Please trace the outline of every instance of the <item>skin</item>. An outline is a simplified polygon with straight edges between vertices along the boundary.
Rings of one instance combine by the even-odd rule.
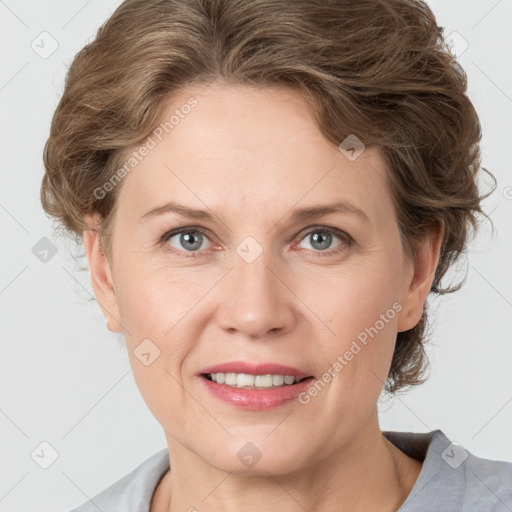
[[[419,322],[438,261],[442,232],[430,234],[413,258],[404,253],[391,196],[385,180],[387,171],[377,148],[368,148],[352,162],[322,135],[301,95],[285,88],[257,88],[214,83],[204,90],[192,86],[171,98],[161,119],[165,120],[193,95],[199,104],[121,181],[110,256],[106,258],[95,229],[98,218],[87,216],[90,228],[83,233],[94,292],[112,331],[124,333],[134,377],[145,402],[165,430],[172,470],[163,477],[154,495],[150,511],[187,510],[192,506],[199,511],[298,511],[397,511],[411,490],[423,465],[394,447],[380,432],[376,405],[390,367],[397,332],[409,330]],[[205,391],[196,373],[205,366],[234,360],[269,361],[295,366],[318,378],[347,350],[357,335],[375,323],[394,303],[401,303],[402,309],[306,406],[296,400],[269,411],[245,411],[223,403]],[[334,214],[290,224],[288,216],[293,208],[329,203],[339,200],[351,201],[367,214],[366,222],[349,213]],[[171,199],[216,213],[214,222],[191,220],[170,212],[141,223],[141,214]],[[324,252],[342,247],[340,252],[325,256],[311,235],[328,225],[352,236],[351,246],[335,234]],[[160,238],[171,229],[186,227],[203,228],[200,250],[180,243],[180,234],[161,243]],[[147,337],[160,349],[160,355],[148,366],[140,363],[133,351]],[[251,264],[238,255],[235,248],[249,235],[261,246],[263,253]],[[249,441],[263,454],[257,463],[247,468],[236,454]],[[193,251],[200,256],[185,257]]]

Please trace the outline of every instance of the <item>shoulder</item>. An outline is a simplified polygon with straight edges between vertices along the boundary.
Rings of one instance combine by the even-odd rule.
[[[466,512],[512,512],[512,463],[481,458],[471,453],[458,443],[451,441],[440,429],[422,434],[393,432],[385,434],[388,439],[405,452],[423,462],[423,467],[414,486],[399,512],[420,512],[434,510],[462,510]]]
[[[142,463],[132,471],[92,498],[70,512],[96,512],[100,510],[104,512],[147,512],[152,497],[155,489],[160,479],[169,470],[169,459],[167,447],[158,452]]]
[[[508,462],[481,458],[466,451],[467,457],[461,464],[457,481],[459,490],[464,503],[472,507],[467,510],[483,510],[497,512],[512,512],[512,463]],[[444,457],[452,456],[452,451],[448,450]],[[460,458],[464,458],[464,452]],[[454,468],[452,472],[458,470]]]

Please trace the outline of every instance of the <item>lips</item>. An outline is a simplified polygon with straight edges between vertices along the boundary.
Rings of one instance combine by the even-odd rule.
[[[199,386],[217,400],[232,407],[249,411],[260,412],[271,410],[278,407],[293,403],[301,393],[307,392],[308,388],[316,382],[313,376],[307,377],[293,384],[289,384],[267,388],[240,388],[220,383],[215,382],[202,375],[198,380]],[[287,371],[290,367],[284,366]]]
[[[232,361],[212,366],[209,366],[204,368],[198,372],[198,375],[212,373],[242,373],[254,375],[267,375],[267,374],[291,376],[302,379],[304,378],[311,377],[312,375],[297,368],[275,363],[258,363],[239,361]]]

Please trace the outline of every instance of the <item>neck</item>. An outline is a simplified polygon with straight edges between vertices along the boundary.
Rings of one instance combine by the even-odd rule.
[[[322,512],[337,512],[341,510],[350,510],[354,512],[396,512],[409,494],[420,472],[422,464],[404,454],[385,438],[379,429],[376,409],[353,438],[326,458],[313,461],[310,465],[286,474],[271,475],[268,471],[257,475],[242,475],[226,472],[210,465],[172,438],[169,448],[172,471],[167,473],[161,481],[155,493],[150,512],[168,512],[178,510],[202,510],[210,512],[259,511],[266,507],[278,512],[294,512],[300,508]]]

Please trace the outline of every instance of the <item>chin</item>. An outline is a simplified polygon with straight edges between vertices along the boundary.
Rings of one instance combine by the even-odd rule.
[[[305,463],[304,459],[305,453],[304,449],[299,446],[288,447],[282,442],[276,438],[275,443],[253,441],[237,441],[226,447],[220,453],[216,450],[209,458],[204,457],[204,446],[201,452],[206,461],[212,466],[222,471],[238,475],[255,476],[281,475],[287,474],[300,469]]]

